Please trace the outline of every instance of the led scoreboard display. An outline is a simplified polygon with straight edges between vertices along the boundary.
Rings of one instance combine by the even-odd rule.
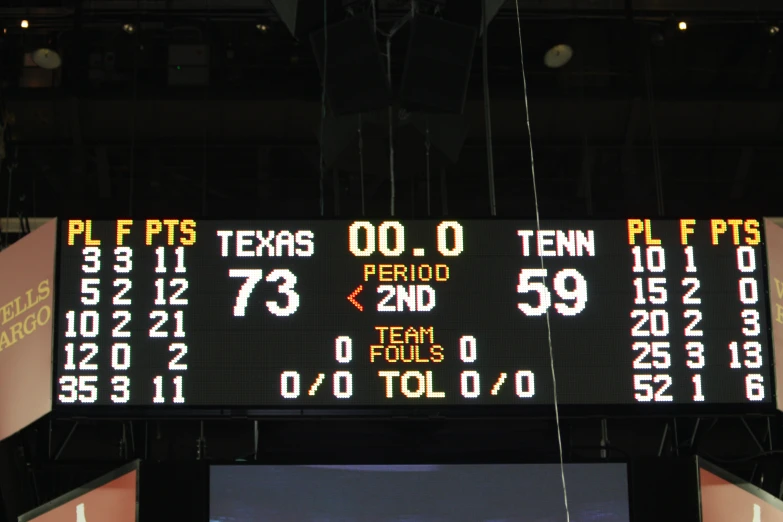
[[[61,406],[180,406],[270,408],[501,405],[545,405],[553,402],[548,329],[550,323],[559,402],[566,405],[681,404],[746,404],[770,402],[773,397],[760,220],[750,219],[574,221],[514,221],[465,220],[419,221],[220,221],[164,219],[103,221],[71,220],[62,222],[59,267],[56,362],[56,402]]]

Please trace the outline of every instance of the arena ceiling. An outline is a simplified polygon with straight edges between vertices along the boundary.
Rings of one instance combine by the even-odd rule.
[[[361,212],[360,171],[365,177],[365,213],[380,216],[390,213],[387,111],[366,115],[361,167],[354,128],[342,126],[321,185],[319,136],[322,92],[314,52],[307,38],[295,39],[267,2],[260,9],[243,0],[102,0],[62,3],[46,0],[0,10],[5,27],[3,52],[7,64],[21,63],[23,53],[43,46],[56,47],[63,56],[63,66],[53,72],[34,67],[7,67],[4,99],[16,118],[11,134],[20,147],[11,204],[26,215],[125,214],[140,216],[161,212],[199,216],[318,216],[322,193],[326,215],[356,215]],[[525,1],[519,3],[527,77],[531,127],[543,215],[567,217],[637,214],[689,215],[776,212],[783,129],[783,76],[778,65],[782,36],[778,34],[783,7],[776,1]],[[499,215],[532,215],[530,160],[515,4],[507,1],[489,25],[487,62],[495,181]],[[454,163],[433,147],[429,180],[429,213],[487,217],[490,207],[480,41],[474,53],[463,119],[468,134]],[[428,214],[425,138],[394,106],[396,215],[421,217]],[[178,65],[168,60],[171,45],[208,49],[197,78],[176,79]],[[410,11],[407,1],[377,2],[377,27],[385,31]],[[408,39],[405,26],[392,38],[392,83],[397,89],[403,70]],[[543,65],[543,52],[556,43],[569,43],[575,56],[564,68],[550,69]],[[351,9],[366,9],[368,2],[346,2]],[[445,2],[418,2],[420,9],[429,9]],[[131,35],[122,29],[126,23],[139,29]],[[29,29],[19,28],[21,18],[29,19]],[[677,30],[679,20],[689,23],[686,31]],[[452,128],[455,119],[434,124]]]

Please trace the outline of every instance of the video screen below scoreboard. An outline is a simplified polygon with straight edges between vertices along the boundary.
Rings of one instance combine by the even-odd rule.
[[[438,522],[446,520],[456,522],[524,522],[535,521],[542,522],[566,520],[563,485],[566,479],[570,520],[577,522],[630,522],[627,465],[614,463],[565,464],[562,478],[560,464],[398,465],[314,465],[309,466],[277,465],[216,466],[210,468],[210,522],[248,522],[262,520],[289,521],[307,521]]]
[[[553,403],[550,345],[556,371],[558,402],[573,405],[766,403],[772,399],[761,224],[755,219],[572,221],[543,221],[539,231],[533,221],[217,221],[166,219],[101,221],[73,220],[62,222],[59,264],[56,403],[61,406],[181,406],[270,408],[501,405],[544,405]]]

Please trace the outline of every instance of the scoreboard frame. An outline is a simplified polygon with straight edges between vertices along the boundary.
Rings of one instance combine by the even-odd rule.
[[[272,406],[254,407],[230,405],[212,406],[182,404],[158,406],[140,405],[65,405],[58,403],[57,349],[59,329],[62,319],[58,303],[63,245],[60,228],[64,222],[74,219],[115,221],[120,218],[69,217],[57,219],[57,240],[55,248],[55,281],[53,329],[52,416],[57,419],[112,418],[131,420],[154,419],[270,418],[301,419],[324,417],[337,418],[410,418],[427,419],[450,418],[499,418],[517,416],[534,419],[552,418],[555,404],[481,405],[443,405],[427,404],[358,406],[350,405],[333,406],[311,405],[298,407],[286,406]],[[698,404],[656,403],[614,404],[556,404],[560,418],[607,417],[690,417],[696,415],[733,415],[737,414],[770,415],[776,411],[776,399],[779,393],[775,386],[776,365],[769,295],[770,290],[764,218],[757,218],[760,224],[761,242],[760,279],[764,284],[759,296],[766,322],[763,332],[770,344],[764,355],[770,374],[769,399],[755,403],[718,403],[710,402]],[[418,218],[341,216],[309,218],[199,218],[195,221],[254,221],[295,223],[306,221],[335,222],[361,219],[376,222],[398,220],[407,223],[447,219],[443,217]],[[471,221],[490,221],[486,218],[448,216],[448,220]],[[576,222],[589,220],[584,218],[547,218],[544,222],[570,220]],[[675,221],[694,217],[656,217],[654,221]],[[624,217],[588,219],[593,222],[635,219]],[[531,218],[503,217],[491,221],[527,221]],[[135,221],[166,218],[158,217],[131,218]],[[720,219],[715,217],[697,218],[701,220]],[[542,257],[530,256],[538,261]]]

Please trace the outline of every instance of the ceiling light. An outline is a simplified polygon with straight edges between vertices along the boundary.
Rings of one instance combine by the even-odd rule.
[[[122,27],[125,32],[129,34],[133,34],[136,30],[136,29],[135,25],[131,24],[124,24]]]
[[[769,29],[769,34],[774,36],[778,34],[780,29],[779,28],[779,27],[775,25],[770,25],[768,31]]]
[[[46,48],[36,49],[31,55],[31,58],[34,63],[41,68],[50,70],[59,68],[62,63],[61,58],[56,51]]]
[[[26,20],[22,20],[20,24],[21,28],[26,29],[29,27],[29,21],[25,19]]]
[[[545,65],[550,68],[559,68],[567,64],[571,59],[573,55],[573,50],[569,45],[563,44],[557,44],[545,53],[544,60]]]
[[[686,22],[684,21],[680,21],[678,24],[678,29],[682,31],[683,31],[687,30],[688,26]]]
[[[265,32],[268,30],[268,26],[265,24],[257,24],[256,27],[259,31],[264,32]]]

